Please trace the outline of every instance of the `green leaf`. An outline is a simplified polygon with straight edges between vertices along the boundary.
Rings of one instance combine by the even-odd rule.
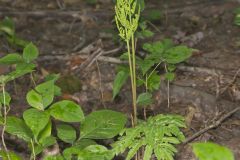
[[[22,158],[13,152],[8,152],[8,154],[10,158],[10,160],[22,160]],[[3,160],[9,160],[8,155],[7,157],[7,152],[6,152],[2,150],[0,152],[0,159]]]
[[[47,107],[53,102],[54,96],[54,81],[52,80],[53,81],[48,81],[41,84],[36,87],[35,90],[32,90],[27,93],[27,97],[26,98],[29,105],[35,108],[40,110],[44,110]]]
[[[10,54],[9,54],[1,58],[0,59],[0,64],[5,65],[10,65],[20,63],[24,62],[23,61],[23,60],[22,56],[16,53],[12,53]]]
[[[152,99],[152,94],[150,93],[142,93],[138,96],[137,100],[137,104],[141,106],[146,106],[152,104],[153,100]]]
[[[42,139],[38,142],[40,143],[36,145],[35,148],[35,154],[37,155],[41,153],[42,151],[48,147],[52,146],[52,145],[56,144],[56,138],[52,136],[48,136],[50,137],[47,137],[43,139]]]
[[[154,60],[147,58],[143,59],[145,60],[139,61],[140,63],[139,64],[143,75],[145,75],[151,68],[152,67],[154,66],[155,62]]]
[[[35,65],[34,64],[18,63],[16,66],[16,70],[11,72],[4,76],[4,77],[1,81],[3,82],[1,83],[6,83],[17,78],[26,74],[32,72],[35,67]]]
[[[129,73],[127,72],[122,71],[118,72],[115,78],[113,85],[113,99],[117,96],[120,91],[120,90],[127,80],[129,75]]]
[[[65,159],[72,159],[73,154],[74,155],[77,155],[80,150],[82,150],[88,146],[92,145],[96,145],[97,143],[95,141],[88,139],[81,139],[81,140],[76,142],[72,147],[66,148],[63,152],[63,156],[64,154]]]
[[[99,110],[101,111],[96,111],[91,113],[87,116],[83,122],[80,127],[80,136],[81,138],[98,139],[105,139],[112,138],[118,134],[123,129],[125,125],[127,120],[125,115],[121,113],[109,110]]]
[[[60,125],[58,125],[57,128],[57,136],[63,141],[67,143],[69,143],[73,144],[73,143],[76,139],[76,131],[72,126],[64,124]]]
[[[173,42],[171,39],[163,39],[162,42],[164,50],[165,51],[169,49],[174,47],[174,43]]]
[[[0,23],[0,33],[2,31],[6,33],[10,36],[14,36],[15,34],[15,27],[14,23],[12,19],[8,17],[4,18]]]
[[[43,130],[39,133],[38,137],[38,141],[41,143],[44,139],[50,136],[51,136],[52,127],[52,123],[50,119],[49,121]]]
[[[131,160],[137,152],[144,144],[144,140],[142,140],[134,142],[129,148],[131,149],[129,150],[126,158],[126,160]]]
[[[156,73],[158,72],[154,72],[148,79],[147,82],[148,88],[150,91],[157,90],[159,89],[161,80],[160,76]]]
[[[4,104],[8,106],[9,106],[11,99],[10,94],[9,93],[5,91],[3,95],[3,93],[0,93],[0,102],[3,106]]]
[[[171,82],[172,81],[175,79],[175,73],[169,72],[167,73],[165,73],[165,79]]]
[[[112,159],[112,155],[109,154],[109,152],[106,147],[105,147],[101,145],[91,145],[89,146],[84,149],[79,151],[78,154],[78,160],[110,160]]]
[[[6,132],[10,134],[14,135],[28,142],[32,139],[33,135],[31,131],[26,124],[25,124],[23,120],[16,117],[10,116],[8,118],[7,116],[6,128]]]
[[[29,63],[34,60],[38,57],[39,52],[37,48],[33,43],[30,43],[24,48],[23,53],[23,59],[28,63]]]
[[[164,55],[164,57],[167,62],[168,63],[172,64],[176,64],[184,61],[188,59],[192,54],[192,49],[189,48],[185,46],[178,46],[171,48],[169,50],[168,49]]]
[[[50,108],[50,113],[55,119],[60,120],[66,122],[82,122],[84,119],[84,115],[82,110],[80,106],[73,102],[68,100],[64,100],[53,104]]]
[[[15,45],[20,47],[21,48],[25,48],[29,43],[29,41],[24,40],[20,38],[15,35],[7,37],[8,42],[12,45],[15,46]]]
[[[176,67],[174,64],[170,64],[167,66],[167,70],[170,72],[171,72],[175,71]]]
[[[146,19],[150,21],[154,21],[159,20],[162,18],[162,14],[159,10],[155,9],[151,9],[147,14]]]
[[[42,160],[64,160],[64,158],[60,155],[56,155],[52,156],[48,156],[44,157],[44,159]]]
[[[164,50],[164,44],[160,41],[156,41],[158,42],[150,43],[146,43],[143,45],[143,49],[149,52],[151,53],[149,54],[154,54],[159,56],[160,59]]]
[[[207,143],[194,143],[192,144],[193,148],[193,151],[199,160],[234,160],[234,156],[232,152],[227,148],[210,142],[205,142]]]
[[[29,105],[35,108],[40,110],[44,110],[45,106],[44,108],[43,102],[43,98],[39,93],[34,90],[32,90],[27,93],[27,97],[26,98]]]
[[[136,33],[136,36],[143,39],[146,38],[148,38],[153,37],[154,33],[150,30],[147,29],[140,31]]]
[[[47,137],[41,140],[40,143],[43,148],[46,148],[55,144],[56,142],[56,138],[52,136],[48,136],[50,137]]]
[[[23,118],[28,127],[31,129],[34,135],[34,136],[36,140],[39,134],[45,127],[48,124],[49,120],[49,114],[45,112],[37,110],[32,108],[33,109],[30,109],[26,110],[23,114]]]
[[[148,144],[145,148],[143,160],[150,160],[152,156],[153,152],[153,148],[149,145]]]

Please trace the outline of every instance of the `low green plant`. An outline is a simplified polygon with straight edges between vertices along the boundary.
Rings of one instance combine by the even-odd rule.
[[[204,142],[202,143],[194,143],[192,144],[193,150],[194,153],[199,160],[234,160],[234,156],[230,149],[227,148],[211,142]]]
[[[0,59],[0,64],[3,65],[15,65],[14,70],[8,73],[1,75],[0,76],[1,93],[0,96],[0,106],[1,112],[0,116],[1,120],[1,125],[3,126],[2,131],[1,137],[4,150],[5,151],[8,158],[9,159],[14,154],[10,152],[8,155],[8,150],[5,142],[4,135],[5,131],[7,127],[7,115],[10,110],[10,104],[11,98],[9,94],[5,89],[7,83],[17,78],[33,71],[36,65],[32,62],[37,58],[38,54],[38,51],[36,47],[31,43],[29,43],[24,49],[22,54],[14,53],[9,54],[5,56]]]
[[[68,160],[73,158],[93,160],[95,159],[104,160],[112,158],[112,153],[105,147],[96,143],[95,140],[102,139],[109,139],[119,134],[119,133],[124,127],[127,119],[125,115],[121,113],[109,110],[101,110],[93,112],[86,116],[84,114],[80,106],[73,101],[63,100],[54,103],[54,97],[61,95],[61,90],[55,83],[60,76],[57,74],[52,74],[47,76],[44,82],[36,86],[27,93],[26,99],[30,107],[24,111],[22,117],[8,116],[8,113],[10,109],[11,99],[10,94],[6,92],[5,87],[10,81],[33,71],[35,67],[34,61],[38,56],[39,53],[37,48],[34,44],[30,43],[23,49],[23,54],[14,53],[8,54],[0,59],[0,64],[14,66],[15,70],[0,76],[0,81],[2,93],[0,95],[1,112],[0,117],[0,124],[3,128],[1,132],[3,148],[0,153],[0,157],[5,160],[20,160],[21,158],[16,154],[8,150],[4,137],[5,131],[10,134],[16,136],[26,142],[31,152],[31,159],[35,160],[46,148],[53,145],[57,145],[59,139],[60,140],[71,145],[71,147],[65,149],[56,156],[48,156],[43,159],[66,159]],[[80,133],[77,134],[76,130],[72,125],[72,123],[77,123],[80,127]],[[53,121],[60,121],[55,127]],[[54,133],[56,127],[56,135]]]
[[[235,16],[234,19],[234,24],[238,26],[240,25],[240,8],[236,8],[234,11]]]
[[[179,128],[186,127],[184,121],[183,117],[179,116],[169,115],[161,115],[161,114],[153,117],[149,117],[147,121],[138,122],[140,123],[136,127],[132,128],[128,128],[124,130],[120,135],[119,140],[112,145],[113,147],[112,152],[117,155],[124,152],[127,149],[129,149],[126,160],[131,160],[138,151],[144,147],[143,160],[148,160],[152,159],[152,155],[154,154],[158,160],[173,160],[173,156],[177,151],[174,145],[181,143],[185,138],[183,134]]]
[[[142,149],[144,150],[143,160],[150,160],[153,154],[157,157],[158,160],[172,160],[176,151],[174,145],[178,144],[184,140],[184,136],[180,129],[180,128],[185,127],[184,120],[181,116],[162,115],[158,115],[154,117],[145,117],[146,121],[139,121],[137,115],[137,106],[146,106],[152,103],[152,91],[159,89],[161,78],[157,71],[158,67],[163,65],[165,70],[165,78],[168,82],[174,80],[174,75],[175,65],[184,61],[191,56],[192,49],[185,46],[176,46],[169,40],[165,40],[152,43],[145,43],[142,48],[148,52],[147,57],[141,58],[136,55],[136,38],[135,36],[139,21],[141,8],[137,0],[117,0],[115,8],[116,14],[115,18],[120,37],[123,39],[127,46],[127,52],[122,55],[120,59],[128,60],[128,65],[122,65],[118,67],[118,72],[114,81],[113,88],[113,98],[115,98],[130,75],[132,90],[133,114],[133,128],[127,128],[121,133],[118,141],[112,145],[113,147],[112,154],[117,155],[122,153],[129,149],[126,160],[131,160],[135,155],[135,159],[140,159],[141,155],[138,151]],[[137,95],[136,89],[141,86],[145,86],[145,92]]]
[[[0,36],[2,35],[7,38],[8,42],[12,45],[14,45],[20,47],[20,48],[24,48],[29,42],[26,41],[22,39],[17,36],[15,30],[15,26],[14,22],[11,18],[7,17],[6,17],[1,21],[0,22]]]
[[[118,134],[123,128],[126,122],[126,117],[121,113],[108,110],[100,110],[91,113],[85,117],[81,108],[78,104],[68,100],[64,100],[54,103],[53,103],[55,95],[59,95],[59,88],[54,83],[58,78],[57,76],[53,76],[45,82],[36,86],[36,87],[28,92],[26,97],[28,104],[32,107],[23,112],[23,118],[18,118],[14,116],[8,116],[6,120],[6,131],[10,134],[14,135],[28,143],[28,145],[31,151],[31,159],[35,159],[44,149],[57,143],[56,138],[52,133],[53,125],[53,118],[63,123],[56,125],[57,137],[62,141],[73,146],[69,148],[66,148],[63,152],[63,156],[59,155],[57,156],[68,160],[75,156],[79,159],[93,159],[100,156],[99,160],[111,157],[106,147],[97,144],[94,140],[99,139],[107,139],[112,138]],[[79,136],[78,138],[75,128],[66,123],[81,123]]]

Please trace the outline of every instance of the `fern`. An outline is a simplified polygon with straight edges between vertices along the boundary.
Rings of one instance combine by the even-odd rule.
[[[180,116],[174,115],[161,115],[161,114],[154,117],[150,117],[146,122],[141,122],[134,128],[126,128],[120,135],[119,140],[112,144],[113,149],[112,150],[113,154],[116,155],[123,153],[124,151],[128,149],[128,154],[126,160],[131,160],[140,148],[144,147],[145,151],[144,150],[143,160],[150,160],[153,154],[155,155],[158,160],[173,160],[174,155],[177,151],[174,145],[181,143],[185,138],[183,134],[180,130],[180,128],[185,128],[184,118]]]

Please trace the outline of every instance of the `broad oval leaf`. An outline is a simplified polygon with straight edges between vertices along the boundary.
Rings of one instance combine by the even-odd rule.
[[[159,89],[161,80],[160,74],[159,76],[155,70],[152,75],[151,74],[149,78],[148,76],[147,82],[147,86],[150,91],[157,90]]]
[[[10,116],[8,118],[7,116],[6,127],[6,132],[10,134],[14,135],[28,142],[33,138],[33,136],[32,132],[24,122],[22,119],[16,117]]]
[[[10,54],[9,54],[1,58],[0,59],[0,64],[5,65],[10,65],[20,63],[24,62],[23,61],[23,60],[22,56],[16,53],[12,53]]]
[[[34,90],[32,90],[28,92],[26,98],[29,105],[35,108],[40,110],[44,110],[43,99],[43,97],[38,93]]]
[[[137,104],[141,106],[144,106],[149,105],[153,102],[152,98],[152,94],[150,93],[143,93],[139,95],[137,99]]]
[[[167,62],[168,63],[172,64],[176,64],[184,61],[188,59],[192,54],[192,49],[185,46],[178,46],[171,48],[166,51],[164,55],[164,57]]]
[[[232,152],[227,148],[214,143],[208,142],[204,143],[194,143],[192,144],[193,148],[193,151],[199,160],[234,160],[234,156]]]
[[[64,154],[65,159],[72,159],[73,154],[74,155],[77,155],[80,150],[82,150],[88,146],[92,145],[96,145],[97,143],[95,141],[88,139],[81,139],[81,140],[76,142],[72,147],[66,148],[63,152],[63,156]]]
[[[35,153],[36,155],[40,154],[43,150],[55,144],[56,144],[56,138],[52,136],[48,136],[50,137],[47,137],[43,139],[42,138],[40,142],[39,140],[39,144],[35,146]]]
[[[126,123],[127,119],[125,115],[121,113],[109,110],[99,110],[101,111],[96,111],[91,113],[87,116],[83,122],[80,127],[80,136],[81,138],[98,139],[103,139],[112,138],[118,134],[124,127]]]
[[[50,118],[49,121],[43,130],[39,133],[38,138],[38,140],[40,143],[45,140],[43,139],[47,139],[46,138],[51,136],[52,130],[52,123]]]
[[[64,124],[60,125],[58,125],[57,128],[57,134],[58,138],[59,138],[63,141],[67,143],[69,143],[73,144],[73,143],[76,139],[76,131],[72,126]]]
[[[47,107],[53,102],[54,96],[54,82],[55,81],[51,80],[38,85],[35,89],[36,90],[32,90],[27,93],[27,97],[26,98],[29,105],[35,108],[40,110],[44,110]]]
[[[82,150],[79,150],[78,155],[78,160],[111,160],[112,158],[112,156],[106,147],[101,145],[91,145]]]
[[[118,72],[114,81],[113,86],[113,99],[117,96],[125,82],[127,81],[129,74],[130,73],[123,71],[119,71],[121,72]]]
[[[37,110],[32,108],[33,109],[30,109],[26,110],[23,114],[23,118],[28,127],[32,130],[33,134],[36,139],[39,134],[45,127],[48,124],[49,120],[49,114],[45,112]]]
[[[52,104],[50,108],[50,113],[55,119],[60,120],[66,122],[80,122],[84,120],[84,115],[82,110],[80,106],[73,102],[68,100],[65,100]]]
[[[23,59],[28,63],[29,63],[38,57],[39,52],[37,48],[33,43],[30,43],[24,48],[23,53]]]

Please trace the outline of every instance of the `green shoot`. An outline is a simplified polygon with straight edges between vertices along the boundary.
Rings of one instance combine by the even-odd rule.
[[[138,23],[140,15],[140,6],[137,6],[137,2],[134,0],[118,0],[116,4],[115,9],[116,14],[115,18],[118,30],[119,30],[119,36],[126,42],[128,51],[128,58],[130,74],[132,90],[133,110],[133,125],[134,127],[137,123],[137,106],[136,79],[136,67],[135,46],[135,41],[134,34],[138,27]]]

